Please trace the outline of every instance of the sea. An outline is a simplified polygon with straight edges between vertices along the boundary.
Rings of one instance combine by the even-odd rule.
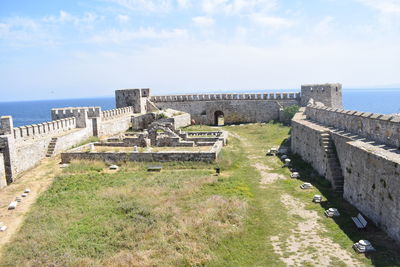
[[[0,116],[12,115],[15,127],[40,123],[42,122],[51,121],[51,108],[70,107],[101,106],[102,110],[107,110],[115,108],[115,101],[114,97],[104,97],[100,98],[73,99],[51,100],[30,101],[10,102],[0,102]],[[343,101],[344,109],[386,114],[400,113],[400,88],[394,88],[392,89],[343,89]],[[245,91],[250,93],[271,92],[283,92],[274,90],[265,90],[261,91]],[[285,92],[297,92],[300,90],[285,90]],[[234,93],[240,93],[239,91]]]

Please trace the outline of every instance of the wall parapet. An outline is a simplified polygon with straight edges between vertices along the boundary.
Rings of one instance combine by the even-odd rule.
[[[37,124],[29,125],[13,128],[13,135],[15,140],[24,139],[31,139],[44,137],[50,135],[57,134],[71,130],[76,128],[76,117],[71,117],[69,118],[61,119]]]
[[[104,121],[113,119],[128,115],[130,115],[134,113],[134,111],[133,107],[129,106],[131,107],[126,107],[122,108],[114,109],[103,111],[101,113],[101,117]]]
[[[63,108],[53,108],[51,111],[53,120],[54,119],[59,119],[71,117],[75,117],[79,114],[81,114],[87,112],[87,114],[89,118],[96,117],[100,117],[101,111],[101,107],[65,107]]]
[[[307,106],[305,113],[308,119],[318,122],[327,126],[343,129],[350,132],[384,144],[398,148],[400,148],[400,116],[392,115],[388,115],[366,112],[362,112],[317,106]]]
[[[238,93],[216,94],[204,94],[182,95],[155,96],[150,96],[150,100],[155,103],[160,102],[174,102],[197,101],[204,101],[227,100],[287,100],[300,100],[300,93],[287,93],[284,92],[280,93]]]

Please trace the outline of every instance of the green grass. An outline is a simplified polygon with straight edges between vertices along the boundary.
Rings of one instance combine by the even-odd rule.
[[[267,149],[287,143],[290,129],[280,124],[271,123],[220,128],[230,132],[229,145],[223,149],[218,161],[214,163],[192,162],[171,162],[162,164],[163,170],[159,173],[147,173],[147,166],[153,163],[120,163],[121,169],[116,172],[109,171],[103,162],[74,162],[57,177],[48,191],[41,196],[28,215],[21,229],[4,251],[0,266],[285,266],[279,255],[275,253],[270,238],[275,235],[283,239],[288,237],[291,229],[304,219],[298,216],[290,216],[286,207],[281,201],[281,194],[288,194],[305,204],[305,209],[317,211],[320,225],[328,229],[321,236],[330,238],[350,253],[365,266],[398,266],[400,261],[395,249],[391,247],[382,232],[373,228],[366,233],[357,231],[349,218],[355,211],[350,205],[331,192],[329,183],[314,172],[310,166],[297,157],[293,156],[293,163],[300,171],[304,181],[293,179],[279,180],[261,189],[259,182],[261,173],[252,165],[259,163],[268,166],[271,172],[289,176],[289,172],[278,158],[264,156]],[[352,251],[351,244],[364,236],[377,244],[378,252],[369,259]],[[336,220],[326,219],[322,214],[327,205],[340,208],[342,216]],[[312,195],[321,193],[328,201],[318,205],[311,203]],[[317,187],[310,191],[302,191],[297,187],[305,181],[311,182]],[[216,130],[206,126],[192,126],[185,129],[195,131]],[[345,266],[344,262],[335,257],[334,266]],[[315,256],[316,251],[313,247],[304,249]],[[215,176],[215,167],[221,168],[221,175]],[[286,250],[283,255],[290,256]],[[310,262],[303,266],[311,266]],[[288,249],[283,245],[282,250]]]

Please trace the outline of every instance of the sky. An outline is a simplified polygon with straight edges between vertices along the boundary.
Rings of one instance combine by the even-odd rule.
[[[313,83],[340,82],[347,88],[400,87],[400,0],[34,0],[0,0],[0,101],[92,97],[113,95],[114,90],[126,88],[151,88],[153,95],[183,93],[298,88],[303,84]]]

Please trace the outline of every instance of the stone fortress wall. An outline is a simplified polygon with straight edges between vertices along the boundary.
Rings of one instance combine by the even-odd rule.
[[[183,111],[191,114],[193,120],[198,124],[215,124],[217,115],[222,114],[226,124],[234,123],[267,122],[273,120],[278,120],[283,107],[294,105],[298,105],[300,101],[300,93],[260,93],[258,94],[206,94],[184,95],[162,96],[151,96],[150,100],[157,108],[162,109],[170,108]]]
[[[325,176],[334,185],[341,176],[342,185],[338,185],[345,199],[353,205],[364,215],[369,218],[372,222],[385,231],[395,240],[400,241],[400,117],[396,116],[344,110],[338,102],[324,102],[322,106],[320,98],[317,105],[311,101],[309,105],[296,114],[292,121],[292,140],[291,144],[293,152],[300,155],[316,169],[320,175]]]
[[[12,117],[8,116],[1,117],[0,151],[0,188],[14,181],[19,174],[33,167],[46,157],[56,155],[84,141],[93,136],[106,136],[115,134],[126,131],[131,125],[133,113],[133,107],[128,107],[117,109],[102,111],[100,107],[76,107],[72,108],[59,108],[51,110],[52,121],[38,124],[19,127],[13,127],[13,122]],[[3,181],[5,176],[6,182]]]
[[[265,122],[280,119],[284,107],[297,104],[304,107],[296,114],[292,121],[292,151],[298,154],[331,182],[334,190],[339,192],[373,222],[384,230],[396,240],[400,241],[400,117],[362,112],[342,110],[342,86],[338,84],[316,84],[301,86],[301,93],[226,94],[203,94],[164,96],[151,96],[150,89],[129,89],[115,91],[117,109],[102,111],[99,107],[65,108],[52,110],[52,121],[34,125],[13,128],[12,117],[3,116],[0,121],[0,187],[12,182],[20,173],[32,167],[51,152],[55,155],[93,136],[103,136],[114,135],[125,131],[131,126],[140,128],[154,119],[153,111],[172,109],[188,113],[197,124],[216,124],[216,116],[222,115],[226,123]],[[182,115],[182,121],[188,121],[187,115]],[[158,155],[154,155],[153,159],[157,159]]]

